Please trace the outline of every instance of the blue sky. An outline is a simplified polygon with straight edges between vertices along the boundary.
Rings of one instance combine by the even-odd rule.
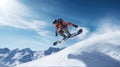
[[[0,31],[0,47],[2,48],[7,47],[13,49],[18,48],[22,49],[23,48],[30,48],[34,50],[44,50],[53,45],[51,44],[59,38],[60,37],[55,37],[54,28],[52,24],[52,21],[57,18],[62,18],[66,21],[71,22],[80,26],[88,28],[90,31],[91,32],[95,31],[97,27],[98,26],[102,23],[101,20],[117,20],[115,21],[110,23],[113,23],[119,25],[120,13],[120,1],[118,0],[77,0],[4,0],[0,0]],[[105,23],[109,23],[110,22],[103,22]],[[71,41],[70,44],[71,46]]]

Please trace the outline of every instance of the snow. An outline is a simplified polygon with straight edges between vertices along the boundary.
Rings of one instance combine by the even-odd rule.
[[[5,54],[0,54],[0,56],[3,56]]]
[[[1,56],[0,61],[5,59],[8,55],[7,53],[5,54],[0,54],[0,58]]]
[[[113,66],[118,67],[120,66],[120,55],[115,52],[119,52],[118,51],[120,52],[117,48],[117,46],[120,46],[120,44],[116,43],[117,42],[119,41],[120,43],[120,31],[115,31],[115,32],[100,34],[102,35],[91,36],[93,37],[88,38],[77,43],[67,48],[62,50],[62,51],[59,52],[43,58],[33,61],[19,65],[16,67],[31,66],[74,66],[91,67],[95,66],[110,67],[108,66],[115,67]],[[114,53],[118,55],[115,56],[113,55]]]
[[[16,60],[13,64],[9,65],[9,67],[13,67],[20,64],[20,61]]]
[[[40,51],[36,51],[38,52],[34,53],[34,60],[39,59],[37,58],[41,58],[45,56],[44,53],[45,52]]]
[[[22,54],[21,56],[22,53],[16,53],[14,57],[11,59],[21,59],[22,58]]]
[[[120,36],[120,31],[115,31],[117,32],[106,33],[99,35],[94,36],[87,39],[79,42],[59,52],[49,56],[47,56],[38,60],[37,60],[23,64],[20,65],[20,67],[23,66],[80,66],[85,67],[90,64],[93,64],[95,67],[95,61],[97,66],[97,64],[102,64],[105,66],[110,66],[112,62],[112,65],[115,65],[120,62],[117,58],[115,61],[114,59],[113,61],[114,57],[110,57],[110,58],[106,56],[111,56],[110,52],[109,54],[102,53],[104,52],[104,48],[101,47],[105,47],[106,49],[110,49],[111,51],[110,47],[113,48],[111,47],[113,46],[119,46],[120,44],[114,44],[114,41],[120,42],[120,38],[118,41],[118,39]],[[103,62],[103,60],[106,61],[105,64]],[[109,43],[112,44],[112,46],[111,46],[111,45],[108,45]],[[98,57],[103,57],[101,58]],[[107,57],[108,59],[105,58]],[[111,41],[112,39],[112,43]],[[119,62],[117,62],[118,60]],[[84,54],[86,55],[83,55]],[[90,58],[87,58],[88,57]],[[86,59],[83,59],[84,58]],[[105,59],[107,60],[104,60]],[[109,61],[111,62],[108,62]]]

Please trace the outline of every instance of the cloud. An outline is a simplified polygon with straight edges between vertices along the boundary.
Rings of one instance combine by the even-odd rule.
[[[115,45],[119,45],[120,43],[119,44],[120,40],[120,28],[119,24],[115,24],[119,22],[119,19],[112,18],[108,17],[104,17],[106,18],[103,18],[97,21],[100,23],[99,26],[97,26],[96,30],[90,34],[89,33],[89,37],[93,37],[98,36],[100,37],[100,39],[96,38],[94,38],[95,41],[99,40],[104,42],[105,43],[110,43]],[[102,35],[103,35],[103,36],[102,37]],[[111,38],[112,37],[114,38]],[[106,40],[107,39],[109,40]],[[102,43],[102,42],[101,41],[101,43]]]
[[[3,5],[0,5],[0,25],[3,26],[8,26],[16,28],[24,29],[28,29],[39,30],[41,28],[42,28],[47,25],[47,22],[43,21],[37,20],[32,19],[32,21],[29,21],[25,18],[23,17],[32,18],[32,16],[30,16],[30,11],[32,10],[30,10],[24,5],[18,2],[18,0],[10,0],[12,1],[8,0],[5,0]]]
[[[40,29],[43,29],[47,26],[47,22],[39,20],[32,19],[28,21],[27,18],[33,18],[30,13],[31,9],[30,11],[29,8],[19,2],[19,0],[7,0],[3,1],[3,3],[0,3],[1,4],[3,5],[0,5],[0,25],[2,26],[6,26],[22,29],[31,29],[36,31],[40,31]]]
[[[96,31],[91,34],[95,34],[93,35],[98,34],[109,33],[113,32],[118,31],[120,31],[120,27],[119,24],[116,23],[119,23],[120,20],[115,18],[109,17],[105,17],[101,19],[100,19],[97,21],[99,24],[96,29]]]
[[[36,31],[39,31],[41,30],[44,31],[42,30],[48,26],[47,22],[44,21],[34,20],[33,21],[25,25],[27,26],[27,27]]]
[[[28,6],[22,4],[22,3],[19,2],[19,0],[0,0],[0,26],[10,27],[19,29],[28,30],[34,30],[32,31],[36,32],[36,33],[40,38],[41,36],[41,40],[43,37],[47,37],[49,33],[49,31],[44,29],[48,28],[46,27],[49,26],[47,22],[42,20],[37,20],[33,17],[35,16],[34,13],[32,15],[31,11],[33,11],[28,8],[30,7],[26,7]],[[45,41],[44,38],[43,41]]]
[[[45,37],[49,34],[49,31],[39,31],[38,34]]]

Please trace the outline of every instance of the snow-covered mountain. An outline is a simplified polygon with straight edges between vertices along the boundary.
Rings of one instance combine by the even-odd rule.
[[[97,34],[86,39],[78,42],[58,52],[54,54],[41,58],[37,60],[22,64],[17,66],[18,67],[32,67],[49,66],[72,66],[89,67],[120,67],[120,31],[113,31],[115,32],[111,32],[99,34],[97,36]]]
[[[5,67],[9,66],[10,67],[11,66],[12,67],[22,63],[25,63],[31,61],[36,60],[43,57],[51,54],[57,52],[61,50],[62,49],[56,48],[50,47],[50,48],[44,51],[33,51],[29,48],[26,48],[21,50],[17,49],[11,50],[7,48],[0,48],[0,66]]]
[[[0,62],[0,67],[9,67],[7,65],[2,62]]]
[[[44,54],[45,56],[53,54],[65,48],[58,48],[50,47],[50,48],[44,51]]]

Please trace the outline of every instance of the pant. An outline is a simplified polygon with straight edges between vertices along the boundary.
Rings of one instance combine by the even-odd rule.
[[[60,30],[59,30],[58,34],[64,38],[65,37],[66,37],[64,33],[66,33],[68,37],[70,36],[70,32],[69,32],[67,27],[65,28],[64,28]]]

